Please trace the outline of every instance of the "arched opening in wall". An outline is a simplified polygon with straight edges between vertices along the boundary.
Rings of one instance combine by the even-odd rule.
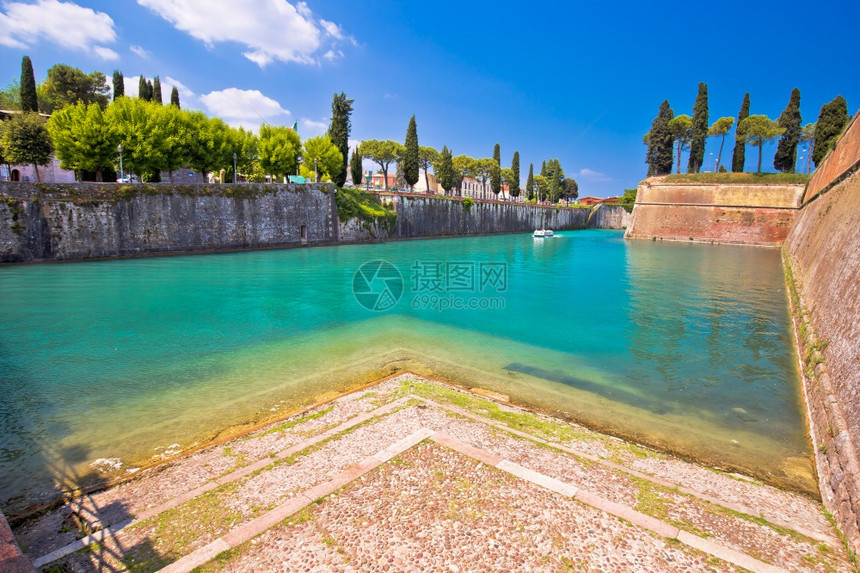
[[[308,241],[307,232],[307,225],[301,225],[301,243],[305,245]]]
[[[17,169],[13,169],[11,172],[11,176],[10,180],[13,181],[20,181],[20,171]]]

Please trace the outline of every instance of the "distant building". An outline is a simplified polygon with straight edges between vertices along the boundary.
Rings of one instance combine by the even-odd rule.
[[[60,163],[58,159],[52,155],[47,166],[38,166],[39,178],[40,182],[53,183],[72,183],[76,181],[75,175],[74,171],[67,170],[60,167]],[[0,166],[0,180],[7,181],[36,181],[37,179],[33,165],[12,165],[11,170],[5,165]]]
[[[438,183],[433,173],[428,173],[425,178],[425,170],[419,170],[419,178],[414,187],[415,192],[422,193],[430,193],[437,194],[441,193]],[[426,187],[429,179],[429,189]]]
[[[383,174],[381,173],[375,173],[372,176],[371,185],[373,188],[380,189],[385,189]],[[393,188],[397,187],[396,182],[397,178],[395,173],[389,172],[387,176],[387,188]]]
[[[621,199],[618,197],[614,197],[602,198],[587,196],[589,197],[585,197],[579,198],[578,203],[582,205],[591,206],[599,204],[612,203],[617,203]]]

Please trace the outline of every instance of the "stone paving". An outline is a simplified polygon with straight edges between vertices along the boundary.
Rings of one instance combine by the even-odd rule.
[[[445,571],[857,571],[837,532],[817,502],[746,478],[702,467],[565,422],[483,398],[407,373],[249,434],[140,472],[124,484],[78,499],[15,528],[18,543],[40,570],[59,572],[119,571]]]

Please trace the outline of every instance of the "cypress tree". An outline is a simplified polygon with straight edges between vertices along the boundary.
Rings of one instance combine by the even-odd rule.
[[[414,114],[410,120],[407,129],[405,140],[405,146],[402,164],[403,166],[403,176],[406,183],[413,191],[415,183],[417,183],[419,176],[419,149],[417,131],[417,126]]]
[[[361,185],[363,177],[362,157],[357,148],[352,154],[350,161],[350,173],[353,184],[356,188]]]
[[[124,79],[123,74],[118,70],[113,71],[113,99],[116,100],[120,97],[124,96]]]
[[[491,174],[491,190],[497,197],[501,191],[500,147],[499,143],[496,143],[494,148],[493,159],[494,163]]]
[[[519,152],[516,150],[513,156],[511,169],[513,173],[512,182],[508,193],[513,197],[518,197],[520,190],[519,186],[520,182],[520,159]]]
[[[822,106],[815,128],[812,155],[812,159],[817,167],[834,147],[843,129],[848,122],[847,101],[839,94],[834,100]]]
[[[334,94],[331,107],[331,120],[328,132],[330,139],[342,154],[343,164],[343,168],[338,176],[332,181],[338,186],[342,186],[345,182],[346,178],[347,160],[349,149],[348,143],[351,126],[351,121],[350,117],[353,110],[352,104],[355,100],[347,98],[343,91],[339,94]]]
[[[700,82],[698,88],[698,93],[694,105],[692,119],[692,134],[690,144],[690,150],[688,164],[688,173],[698,173],[703,163],[706,141],[709,123],[708,100],[707,84]]]
[[[791,93],[789,102],[777,121],[779,128],[786,129],[779,141],[773,163],[775,169],[785,173],[794,173],[797,154],[797,148],[800,138],[802,120],[800,110],[800,92],[798,88],[794,88]]]
[[[140,99],[148,101],[147,93],[147,80],[142,74],[139,78],[138,92],[138,96]]]
[[[533,171],[534,171],[533,163],[530,163],[529,171],[527,180],[526,189],[527,199],[532,200],[534,196],[534,175]]]
[[[742,131],[741,124],[743,120],[749,117],[750,103],[749,93],[745,93],[736,124],[735,144],[733,152],[732,163],[732,172],[744,172],[746,139],[745,135]]]
[[[543,159],[541,167],[540,176],[545,177],[546,177],[546,161],[544,160]]]
[[[674,118],[674,113],[667,99],[663,101],[659,108],[658,114],[652,122],[652,127],[647,136],[648,148],[646,161],[649,165],[648,175],[662,176],[671,173],[673,160],[673,147],[674,139],[668,123]]]
[[[173,85],[171,92],[171,96],[170,101],[171,105],[181,109],[180,102],[179,93],[177,87]]]
[[[163,105],[163,100],[162,93],[161,84],[159,76],[156,76],[153,81],[152,86],[152,95],[151,100],[155,102],[159,105]]]
[[[36,91],[36,85],[32,63],[29,56],[23,56],[22,61],[22,67],[20,83],[20,98],[21,110],[24,112],[38,112],[38,101]]]
[[[442,187],[446,195],[457,184],[456,176],[454,172],[452,154],[445,145],[440,153],[439,165],[435,168],[435,172],[437,181]]]

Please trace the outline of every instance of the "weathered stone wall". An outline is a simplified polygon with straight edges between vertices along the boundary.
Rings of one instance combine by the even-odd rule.
[[[832,512],[855,551],[860,551],[860,393],[860,231],[860,172],[855,171],[849,178],[842,181],[802,209],[786,241],[785,252],[794,277],[793,284],[797,296],[794,302],[799,351],[803,367],[804,387],[821,493],[826,507]],[[860,148],[856,148],[857,158],[860,159]]]
[[[804,196],[804,203],[811,201],[823,191],[836,183],[843,177],[860,168],[860,111],[854,117],[847,129],[834,148],[817,168],[810,181]]]
[[[627,227],[626,237],[636,239],[652,239],[776,246],[783,243],[800,205],[804,184],[699,184],[667,182],[662,178],[652,177],[639,184],[631,225]]]
[[[594,206],[589,215],[587,222],[588,228],[609,229],[625,229],[629,227],[632,222],[632,214],[622,207],[614,205],[601,205]]]
[[[4,573],[35,573],[35,569],[32,564],[29,558],[22,553],[19,547],[4,515],[0,511],[0,570]]]
[[[553,207],[540,207],[501,202],[486,202],[476,201],[468,210],[460,199],[453,199],[398,195],[391,197],[397,216],[396,226],[391,234],[391,238],[434,237],[502,233],[530,232],[542,227],[558,230],[585,229],[589,211],[585,209],[557,209]]]
[[[125,187],[128,198],[119,199],[105,194],[105,184],[80,184],[55,186],[21,183],[0,184],[0,262],[74,259],[179,252],[271,247],[336,241],[338,228],[332,187],[278,185],[242,187],[147,185]]]

